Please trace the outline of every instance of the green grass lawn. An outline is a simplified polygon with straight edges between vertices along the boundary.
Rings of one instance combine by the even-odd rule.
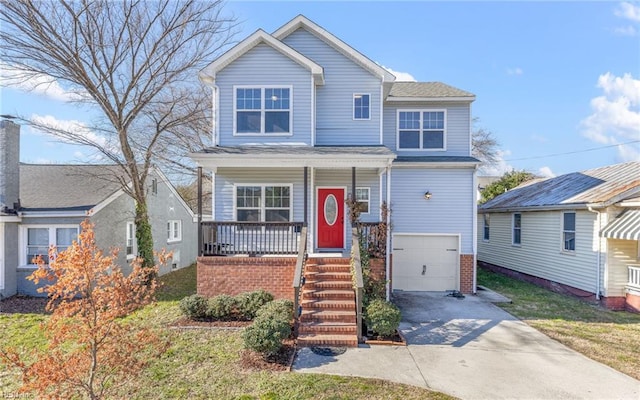
[[[637,379],[640,379],[640,315],[622,311],[611,311],[582,301],[576,298],[558,294],[537,286],[484,270],[478,269],[478,284],[485,286],[510,298],[512,303],[498,303],[497,305],[548,336],[589,357]]]
[[[158,359],[152,361],[143,374],[125,387],[118,397],[136,399],[290,399],[452,399],[445,394],[380,380],[287,372],[247,371],[240,366],[240,355],[243,348],[239,330],[186,329],[173,329],[167,326],[180,317],[178,302],[184,296],[195,293],[195,265],[160,277],[164,284],[158,294],[158,302],[143,309],[129,318],[137,323],[158,329],[162,336],[170,342],[169,350]],[[11,346],[27,349],[45,344],[37,327],[47,316],[28,314],[0,315],[0,347]],[[0,398],[4,394],[15,394],[19,384],[19,375],[0,364]]]

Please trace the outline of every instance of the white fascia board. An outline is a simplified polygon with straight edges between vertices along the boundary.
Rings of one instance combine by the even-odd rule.
[[[89,216],[89,210],[84,211],[80,210],[76,210],[72,211],[22,211],[19,213],[20,217],[25,218],[55,218],[76,217],[85,218]],[[24,220],[20,222],[28,222]]]
[[[187,204],[182,197],[177,191],[173,185],[166,176],[160,169],[156,167],[152,167],[153,172],[159,176],[164,183],[169,189],[172,194],[177,198],[184,209],[188,212],[191,217],[195,219],[196,215]]]
[[[575,210],[584,210],[588,208],[585,203],[580,203],[578,204],[557,205],[541,206],[513,207],[506,207],[487,209],[482,209],[478,208],[478,213],[481,214],[502,213],[523,212],[550,211]]]
[[[1,215],[0,218],[0,223],[17,223],[21,222],[21,217],[17,215]]]
[[[90,209],[86,211],[86,216],[92,216],[94,215],[115,200],[125,193],[123,189],[119,189],[104,200],[96,205]],[[128,185],[131,186],[131,184]]]
[[[200,80],[207,85],[212,85],[215,81],[217,72],[223,69],[238,58],[256,46],[263,43],[291,59],[311,72],[317,85],[324,85],[324,79],[323,68],[312,60],[260,29],[256,31],[200,71],[198,75]]]
[[[302,28],[308,31],[347,57],[351,59],[369,71],[374,75],[382,78],[383,82],[391,82],[395,81],[396,77],[388,71],[367,57],[350,46],[334,35],[302,15],[299,15],[272,33],[272,36],[279,40],[283,40],[297,29]]]
[[[393,164],[392,167],[394,169],[427,168],[432,169],[447,168],[470,169],[475,169],[481,162],[399,162]]]
[[[329,168],[348,168],[352,167],[369,168],[384,168],[390,165],[394,157],[384,156],[373,156],[359,157],[352,154],[340,156],[320,156],[307,155],[302,157],[298,155],[286,154],[262,156],[252,155],[241,156],[205,155],[197,153],[191,154],[191,158],[199,165],[206,169],[217,170],[217,168],[254,168],[283,167],[287,168],[302,167]]]
[[[384,101],[391,102],[466,102],[470,103],[476,100],[475,96],[470,97],[387,97]]]

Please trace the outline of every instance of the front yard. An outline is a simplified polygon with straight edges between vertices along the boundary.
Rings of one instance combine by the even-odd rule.
[[[590,358],[607,365],[636,379],[640,379],[640,315],[621,311],[611,311],[584,302],[572,297],[561,295],[525,282],[520,281],[498,274],[478,269],[478,284],[485,286],[510,298],[512,303],[498,303],[497,305],[541,332]]]
[[[162,334],[171,344],[167,352],[152,363],[137,380],[127,383],[118,397],[137,399],[199,398],[204,399],[424,399],[451,399],[446,395],[410,386],[369,379],[245,369],[240,361],[243,347],[239,329],[176,329],[168,326],[181,317],[177,300],[195,292],[195,266],[162,276],[165,286],[158,294],[158,303],[145,308],[131,317],[141,324],[158,328]],[[3,314],[0,308],[0,347],[11,346],[27,349],[44,345],[37,326],[48,317],[44,315],[20,313]],[[15,396],[19,383],[19,376],[0,364],[0,397]]]

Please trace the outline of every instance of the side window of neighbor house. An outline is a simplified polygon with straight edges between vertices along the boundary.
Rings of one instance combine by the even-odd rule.
[[[564,212],[563,215],[563,251],[575,251],[576,221],[576,212]]]
[[[490,215],[488,214],[483,214],[483,240],[487,241],[490,240]]]
[[[512,240],[512,244],[516,245],[520,245],[521,243],[521,231],[522,227],[521,222],[521,214],[517,213],[513,215],[513,223]]]
[[[290,134],[292,102],[291,95],[291,88],[287,87],[261,87],[243,88],[235,88],[235,134],[243,134],[247,135],[258,134],[275,135]]]
[[[126,225],[126,253],[127,259],[133,258],[135,255],[135,225],[133,221],[128,221]]]
[[[34,257],[41,256],[44,262],[48,264],[49,262],[48,252],[49,246],[55,246],[57,251],[61,252],[67,249],[77,237],[78,233],[78,226],[49,226],[47,227],[26,227],[26,256],[25,263],[32,264]]]
[[[181,220],[169,220],[167,223],[167,242],[174,242],[182,240],[182,231]]]
[[[353,99],[353,120],[370,120],[370,94],[354,94]]]

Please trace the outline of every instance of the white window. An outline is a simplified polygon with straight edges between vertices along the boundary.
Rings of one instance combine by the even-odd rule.
[[[370,120],[370,94],[354,94],[353,99],[353,120]]]
[[[484,222],[483,229],[483,240],[488,241],[490,240],[490,215],[488,214],[483,214],[483,224]]]
[[[49,262],[48,251],[50,246],[55,246],[58,252],[66,250],[78,236],[79,228],[77,225],[70,225],[66,226],[27,226],[23,227],[24,231],[23,236],[24,249],[21,258],[21,264],[32,264],[35,257],[40,256],[47,265]]]
[[[517,213],[513,214],[512,225],[512,244],[516,245],[520,245],[521,243],[521,227],[522,229],[521,220],[521,214]]]
[[[236,186],[236,194],[235,209],[237,221],[268,222],[289,222],[292,216],[291,209],[291,198],[292,188],[290,185],[286,186],[266,185],[251,185],[247,186]]]
[[[398,112],[398,136],[397,140],[399,149],[430,150],[446,150],[446,110],[402,110]]]
[[[288,135],[292,133],[291,127],[292,123],[292,104],[291,87],[234,87],[234,106],[235,110],[234,127],[234,133],[240,135],[253,135],[257,134],[270,135]]]
[[[357,187],[356,190],[356,199],[355,199],[361,213],[368,214],[370,209],[370,187]]]
[[[576,221],[576,212],[564,212],[563,215],[563,231],[562,235],[563,237],[563,250],[573,252],[575,251]]]
[[[132,221],[128,221],[126,225],[126,255],[127,259],[131,259],[135,257],[136,253],[136,248],[135,227],[135,223]]]
[[[153,195],[157,195],[158,191],[158,183],[156,178],[153,178],[151,184],[152,193]]]
[[[181,220],[171,220],[167,222],[167,242],[174,242],[182,240],[182,233]]]

